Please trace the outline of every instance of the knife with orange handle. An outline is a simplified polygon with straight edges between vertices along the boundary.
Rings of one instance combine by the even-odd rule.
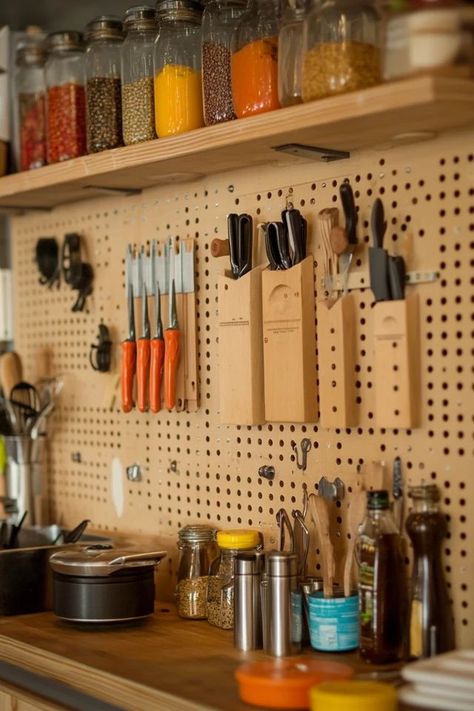
[[[128,338],[122,342],[121,388],[122,400],[122,410],[126,413],[130,412],[133,408],[134,404],[133,399],[133,391],[134,379],[136,368],[136,352],[135,329],[134,308],[133,287],[131,282],[128,287],[128,295],[127,299],[128,307]]]
[[[171,410],[176,406],[176,379],[179,361],[180,334],[177,317],[176,304],[175,282],[172,278],[170,287],[169,300],[169,325],[164,334],[165,346],[164,377],[164,400],[166,409]]]
[[[155,306],[156,328],[156,336],[150,341],[151,351],[150,380],[150,391],[149,395],[150,403],[150,408],[153,413],[158,413],[161,409],[161,389],[165,351],[165,342],[163,336],[163,330],[161,318],[161,307],[160,300],[161,296],[158,282],[156,282],[155,289]]]
[[[148,380],[150,361],[150,326],[148,314],[147,295],[146,287],[143,283],[142,288],[142,335],[137,342],[137,392],[138,408],[140,412],[146,412],[148,409]]]

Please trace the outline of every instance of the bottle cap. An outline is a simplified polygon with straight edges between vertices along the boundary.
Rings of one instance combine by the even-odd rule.
[[[441,497],[440,492],[438,485],[433,484],[427,485],[421,485],[409,487],[408,496],[414,499],[426,501],[439,502]]]
[[[260,536],[258,531],[249,529],[235,529],[237,530],[221,531],[217,532],[217,542],[219,547],[225,549],[233,549],[237,550],[250,549],[257,547],[260,543]]]
[[[328,681],[310,689],[311,711],[362,711],[393,711],[397,710],[397,694],[395,689],[389,684],[378,682],[354,680],[348,681]]]
[[[198,524],[194,525],[189,525],[179,529],[178,536],[180,542],[203,542],[212,541],[215,539],[216,529],[205,525]]]
[[[383,510],[389,508],[389,494],[387,490],[377,490],[373,491],[367,491],[367,508],[370,510]]]
[[[85,38],[87,42],[93,42],[99,40],[104,40],[121,41],[123,38],[123,28],[121,20],[117,17],[113,16],[103,15],[94,19],[86,25]]]

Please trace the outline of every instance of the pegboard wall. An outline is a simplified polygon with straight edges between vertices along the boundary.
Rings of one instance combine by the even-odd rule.
[[[13,218],[13,243],[15,286],[15,346],[23,358],[27,378],[63,373],[66,381],[59,408],[50,422],[49,491],[53,519],[74,525],[87,516],[102,530],[163,535],[174,540],[179,527],[193,521],[224,527],[254,526],[262,529],[267,539],[274,540],[276,511],[283,505],[290,511],[301,506],[303,480],[312,491],[322,475],[344,479],[348,498],[357,478],[356,467],[366,460],[384,460],[390,475],[394,457],[401,456],[407,483],[436,482],[440,487],[451,530],[444,547],[446,569],[455,610],[458,644],[474,645],[472,610],[474,520],[467,502],[473,498],[472,457],[472,272],[474,239],[473,156],[474,133],[459,133],[416,144],[357,153],[348,160],[326,165],[297,161],[289,167],[278,164],[228,173],[190,184],[164,186],[130,197],[106,197],[65,206],[44,214],[32,213]],[[377,195],[383,199],[388,223],[386,247],[405,258],[408,270],[439,271],[438,280],[408,288],[419,293],[421,340],[421,427],[411,430],[380,430],[374,423],[372,320],[372,292],[368,289],[356,290],[356,373],[358,427],[325,431],[316,423],[302,425],[273,423],[254,427],[224,426],[219,423],[218,323],[217,278],[228,266],[227,258],[212,259],[209,247],[214,236],[226,237],[226,215],[233,211],[250,213],[256,221],[277,220],[288,199],[309,219],[309,250],[317,262],[320,252],[315,226],[317,213],[325,207],[340,206],[338,188],[345,178],[352,182],[359,211],[359,246],[352,269],[366,271],[370,210]],[[116,384],[119,369],[119,344],[126,334],[126,305],[124,295],[124,255],[127,242],[148,246],[153,238],[163,243],[171,236],[196,238],[200,410],[196,413],[122,414]],[[84,314],[71,313],[73,294],[64,283],[59,290],[41,288],[33,259],[36,239],[52,235],[62,242],[64,234],[75,231],[82,235],[95,273],[94,293]],[[93,373],[88,360],[90,344],[95,342],[99,321],[110,327],[115,343],[114,374]],[[333,532],[339,554],[345,550],[345,501],[333,510]],[[307,436],[313,441],[305,474],[297,470],[292,444]],[[130,484],[125,475],[127,465],[141,464],[143,481]],[[273,483],[259,478],[258,468],[271,463],[277,471]]]

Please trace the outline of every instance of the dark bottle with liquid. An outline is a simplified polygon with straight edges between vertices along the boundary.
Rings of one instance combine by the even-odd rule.
[[[407,583],[400,536],[390,509],[388,491],[368,491],[366,516],[360,528],[357,547],[359,566],[359,616],[360,654],[366,661],[379,664],[398,661],[404,658],[406,647],[407,609]]]
[[[416,658],[433,656],[453,649],[455,645],[452,611],[442,566],[441,551],[442,542],[447,533],[447,522],[439,507],[440,493],[436,485],[410,487],[409,494],[413,501],[413,508],[407,518],[406,529],[413,547],[414,557],[410,601],[410,637],[409,650],[410,656]]]

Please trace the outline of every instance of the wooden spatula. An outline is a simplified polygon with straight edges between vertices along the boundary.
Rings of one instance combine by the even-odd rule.
[[[333,597],[334,573],[334,552],[332,543],[330,537],[329,516],[328,503],[323,497],[312,494],[309,497],[309,510],[318,534],[321,548],[323,580],[323,593],[325,598]]]
[[[19,355],[15,352],[9,352],[3,354],[0,358],[0,382],[5,398],[10,398],[10,394],[13,388],[19,383],[23,381],[23,372],[22,363]]]
[[[351,494],[347,515],[347,531],[351,536],[347,543],[343,577],[344,589],[344,593],[345,597],[350,597],[352,588],[351,583],[351,576],[355,546],[358,532],[358,528],[364,517],[366,505],[366,492],[360,488]]]

